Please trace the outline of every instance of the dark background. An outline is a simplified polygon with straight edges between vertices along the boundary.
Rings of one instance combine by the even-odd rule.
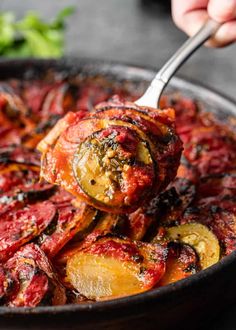
[[[161,67],[165,62],[183,42],[186,38],[185,34],[177,29],[171,19],[168,0],[157,1],[144,0],[36,0],[0,0],[0,11],[9,10],[14,11],[19,18],[23,16],[27,10],[36,10],[44,17],[50,19],[61,9],[69,5],[75,5],[76,13],[69,18],[66,36],[65,55],[69,55],[112,60],[147,66]],[[209,49],[202,47],[183,67],[179,72],[182,76],[199,81],[236,99],[236,45],[232,45],[223,49]],[[209,330],[236,330],[236,298],[235,296],[235,306],[225,308],[221,315],[216,315],[214,320],[207,326]]]

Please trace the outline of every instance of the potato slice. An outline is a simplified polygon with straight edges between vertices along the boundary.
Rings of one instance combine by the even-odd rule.
[[[135,242],[128,239],[123,239],[115,237],[104,236],[75,254],[68,260],[66,270],[68,280],[77,291],[88,298],[98,300],[115,298],[140,293],[153,287],[158,282],[165,272],[165,267],[166,249],[159,245],[152,245],[147,243]]]
[[[167,235],[168,239],[188,244],[194,248],[197,252],[199,256],[201,268],[204,269],[218,262],[220,258],[220,248],[218,240],[214,234],[205,226],[199,223],[190,223],[168,228],[167,229]]]
[[[67,269],[68,278],[73,286],[80,292],[87,297],[92,298],[100,298],[104,297],[128,295],[144,291],[145,289],[142,284],[137,275],[138,271],[137,267],[130,267],[129,263],[125,263],[110,257],[97,256],[84,254],[77,254],[68,262]]]

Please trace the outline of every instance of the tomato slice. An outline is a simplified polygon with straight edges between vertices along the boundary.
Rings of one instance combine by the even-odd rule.
[[[56,209],[54,205],[48,201],[44,201],[46,202],[37,203],[33,205],[28,205],[21,209],[11,210],[11,212],[7,212],[2,216],[0,224],[0,261],[3,262],[10,258],[18,248],[40,234],[49,224],[52,221],[56,214]]]
[[[97,211],[91,207],[81,202],[79,207],[76,209],[70,205],[62,205],[57,208],[58,215],[49,225],[45,230],[38,238],[38,242],[41,248],[46,254],[50,258],[54,257],[63,247],[66,243],[70,240],[78,233],[83,231],[90,226],[96,217]]]
[[[18,283],[18,289],[7,298],[7,305],[13,307],[33,307],[46,304],[57,305],[66,304],[66,296],[64,288],[57,278],[56,274],[55,274],[49,261],[41,249],[35,244],[31,243],[21,248],[12,258],[8,260],[4,267],[10,273],[14,280],[14,281]]]

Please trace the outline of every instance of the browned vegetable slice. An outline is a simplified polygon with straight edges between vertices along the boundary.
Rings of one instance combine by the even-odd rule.
[[[150,227],[155,220],[154,221],[155,216],[152,214],[148,213],[148,209],[144,207],[140,207],[142,208],[139,208],[134,212],[128,215],[127,228],[126,233],[129,238],[133,240],[142,240]]]
[[[205,226],[199,223],[190,223],[168,228],[166,228],[167,239],[179,242],[188,244],[194,248],[197,252],[200,260],[201,268],[204,269],[214,264],[219,261],[220,257],[220,248],[218,240],[214,234]]]
[[[44,117],[49,117],[53,115],[63,115],[69,111],[71,111],[75,109],[76,105],[76,97],[78,93],[78,87],[70,84],[66,82],[62,82],[62,83],[56,85],[56,83],[54,86],[47,94],[42,105],[41,112],[40,116],[41,115],[44,119]]]
[[[1,168],[5,166],[6,165],[13,163],[14,164],[18,164],[36,166],[40,167],[40,158],[39,153],[34,150],[36,149],[31,149],[21,146],[9,145],[11,146],[6,146],[0,147],[0,162]]]
[[[123,104],[118,106],[114,104],[114,108],[110,102],[105,104],[104,108],[99,105],[96,107],[96,111],[93,116],[95,118],[101,118],[113,120],[121,120],[132,124],[138,127],[153,140],[153,143],[157,145],[161,145],[164,141],[161,140],[165,138],[165,144],[168,139],[170,140],[173,138],[172,131],[168,126],[161,122],[156,119],[160,119],[158,109],[149,109],[149,110],[141,108],[125,106]],[[131,106],[134,105],[130,103]],[[153,119],[152,114],[154,117]]]
[[[39,109],[41,113],[37,112],[40,118],[36,118],[36,121],[40,121],[39,122],[35,129],[23,137],[23,141],[24,145],[28,147],[35,148],[39,142],[43,139],[45,135],[51,128],[55,126],[58,120],[65,114],[69,111],[72,110],[72,111],[76,109],[76,97],[75,97],[78,92],[78,88],[66,82],[57,84],[51,86],[50,90],[47,92]]]
[[[17,286],[17,285],[16,281],[14,281],[12,276],[11,273],[2,266],[0,266],[0,305],[4,304],[6,302],[7,296],[11,295],[16,290]]]
[[[168,256],[166,266],[166,271],[164,275],[158,284],[158,286],[164,286],[182,279],[186,278],[200,270],[199,261],[198,255],[194,249],[190,246],[186,244],[172,242],[168,244]]]
[[[55,216],[56,212],[55,206],[49,201],[45,201],[37,204],[25,206],[23,209],[14,210],[14,209],[9,212],[4,213],[1,218],[0,225],[0,261],[3,262],[10,258],[17,249],[21,246],[40,234],[49,224]]]
[[[99,233],[100,235],[104,235],[108,233],[113,233],[120,229],[121,231],[123,228],[125,223],[125,219],[127,219],[123,216],[118,214],[106,213],[102,213],[99,218],[99,220],[93,231]]]
[[[21,248],[12,258],[8,260],[4,267],[10,273],[14,280],[19,285],[15,293],[8,296],[7,303],[9,306],[22,307],[20,306],[29,307],[34,307],[38,305],[48,304],[55,305],[66,304],[66,296],[64,287],[62,286],[53,270],[49,261],[41,249],[36,244],[28,244]]]
[[[218,239],[220,243],[222,255],[227,255],[234,251],[236,246],[236,214],[235,199],[228,199],[224,200],[215,198],[213,199],[211,198],[206,200],[205,205],[196,205],[186,210],[182,219],[180,223],[199,222],[208,227],[215,234]]]
[[[30,119],[28,118],[27,113],[27,109],[25,105],[19,96],[14,93],[14,92],[9,85],[5,84],[1,84],[0,89],[0,122],[4,124],[4,125],[8,125],[12,127],[17,127],[25,130],[26,129],[30,129],[34,126]]]
[[[236,161],[236,140],[235,136],[232,131],[227,131],[227,129],[217,124],[210,125],[197,127],[194,127],[188,137],[188,139],[186,142],[184,153],[185,157],[195,166],[196,166],[200,174],[204,176],[211,174],[217,174],[229,171],[235,169]]]
[[[3,192],[8,192],[8,191],[13,189],[17,186],[33,185],[34,183],[38,181],[39,175],[39,168],[37,167],[21,164],[17,164],[11,163],[9,164],[0,166],[0,191]]]
[[[63,247],[63,246],[77,234],[80,233],[80,234],[88,228],[94,220],[98,211],[82,202],[81,202],[77,209],[74,208],[70,205],[62,205],[57,209],[58,213],[57,217],[54,219],[40,236],[38,242],[41,248],[46,254],[50,258],[54,257]]]
[[[97,239],[97,241],[79,251],[68,259],[66,271],[68,280],[77,291],[89,298],[96,299],[108,299],[127,295],[136,294],[147,290],[154,286],[161,278],[165,271],[165,264],[166,248],[159,245],[153,245],[146,243],[132,241],[128,239],[123,239],[115,237],[104,236]]]

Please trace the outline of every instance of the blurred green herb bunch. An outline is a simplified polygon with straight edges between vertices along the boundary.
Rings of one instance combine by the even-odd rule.
[[[67,7],[60,11],[57,15],[51,22],[46,22],[40,18],[37,12],[30,11],[20,20],[16,21],[14,13],[10,12],[4,12],[0,13],[0,56],[11,57],[39,57],[46,58],[50,57],[57,58],[62,56],[64,52],[64,43],[65,19],[69,16],[74,13],[75,9],[74,7]]]

